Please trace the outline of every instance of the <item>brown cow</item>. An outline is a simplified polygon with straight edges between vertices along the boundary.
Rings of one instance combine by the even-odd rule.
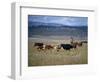
[[[55,46],[49,45],[45,45],[45,49],[53,49],[54,47]]]
[[[81,47],[82,46],[82,42],[79,42],[78,41],[77,46]]]
[[[70,42],[73,46],[74,48],[79,47],[83,46],[82,45],[82,42],[81,41],[79,42],[75,42],[71,36],[71,42]]]

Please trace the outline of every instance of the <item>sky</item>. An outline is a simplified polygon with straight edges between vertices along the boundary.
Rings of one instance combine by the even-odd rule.
[[[29,23],[30,21],[33,22],[38,22],[49,23],[53,23],[66,25],[73,26],[88,26],[88,17],[82,17],[68,16],[49,16],[43,15],[45,16],[41,15],[29,15],[28,18]]]

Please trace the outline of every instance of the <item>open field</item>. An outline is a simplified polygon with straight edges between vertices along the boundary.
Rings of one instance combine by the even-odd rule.
[[[40,66],[55,65],[65,65],[80,64],[87,64],[88,62],[87,46],[87,44],[82,45],[82,46],[75,49],[67,50],[61,49],[58,51],[54,49],[46,50],[38,50],[38,49],[34,47],[34,40],[30,39],[28,41],[28,66]],[[51,44],[55,45],[54,44],[56,45],[62,43],[62,42],[65,43],[65,41],[55,41],[47,42],[43,41],[47,44]],[[69,43],[69,39],[67,42]]]

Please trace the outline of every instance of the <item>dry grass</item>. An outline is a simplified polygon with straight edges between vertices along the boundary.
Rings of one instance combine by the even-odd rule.
[[[87,44],[85,44],[81,47],[76,48],[78,49],[73,49],[69,51],[67,50],[60,50],[58,53],[57,50],[51,49],[53,50],[39,50],[41,51],[37,50],[33,45],[32,47],[33,43],[32,41],[29,41],[28,46],[28,65],[31,66],[39,66],[54,65],[66,65],[71,64],[69,65],[76,64],[87,64],[88,63],[87,59],[88,61],[87,48]]]

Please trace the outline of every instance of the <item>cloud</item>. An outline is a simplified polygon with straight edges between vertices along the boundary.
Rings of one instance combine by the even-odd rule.
[[[66,16],[45,16],[39,15],[41,16],[37,15],[29,15],[28,18],[29,21],[37,22],[50,23],[56,23],[65,25],[76,26],[74,25],[79,26],[87,26],[88,24],[88,18],[86,17],[80,17]]]

